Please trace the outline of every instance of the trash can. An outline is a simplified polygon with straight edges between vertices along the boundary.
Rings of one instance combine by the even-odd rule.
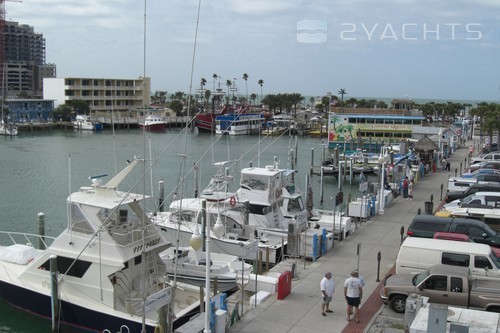
[[[433,202],[431,201],[426,201],[425,204],[425,214],[432,215],[433,213]]]

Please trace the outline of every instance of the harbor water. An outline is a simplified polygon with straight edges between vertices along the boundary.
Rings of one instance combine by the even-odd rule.
[[[149,209],[154,210],[158,195],[158,182],[162,178],[165,184],[165,197],[167,208],[175,192],[178,198],[195,196],[195,178],[203,189],[217,169],[212,163],[216,162],[234,160],[236,164],[227,171],[234,176],[235,188],[239,181],[238,170],[249,165],[260,166],[271,165],[277,158],[280,168],[290,167],[290,150],[297,148],[297,162],[294,167],[299,171],[294,180],[303,191],[312,161],[316,166],[320,165],[323,152],[327,158],[331,155],[323,146],[327,139],[313,138],[275,137],[243,136],[234,137],[205,134],[177,129],[163,133],[145,133],[137,129],[112,131],[108,129],[101,132],[53,131],[33,133],[21,133],[16,137],[0,137],[0,188],[2,193],[0,203],[0,229],[28,233],[38,233],[37,213],[45,213],[45,230],[47,235],[56,236],[66,225],[66,200],[69,194],[91,184],[90,176],[105,175],[102,181],[107,181],[129,161],[135,158],[145,159],[144,168],[136,168],[133,175],[127,178],[119,190],[153,195]],[[0,332],[51,332],[50,320],[35,318],[0,302]],[[332,176],[325,176],[323,186],[323,203],[320,202],[320,177],[314,174],[310,178],[315,208],[332,209],[335,196],[339,190],[337,179]],[[342,188],[345,201],[350,192],[353,199],[360,196],[358,189],[358,179],[354,178],[350,186],[348,177]],[[377,178],[373,177],[368,180],[375,182]],[[186,179],[180,186],[179,179]]]

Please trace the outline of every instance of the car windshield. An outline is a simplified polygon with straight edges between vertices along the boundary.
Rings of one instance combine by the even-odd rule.
[[[423,281],[430,275],[430,272],[429,271],[425,271],[416,275],[412,278],[412,284],[415,286],[419,285],[419,284]]]
[[[460,201],[459,200],[459,204],[467,204],[471,202],[471,201],[475,199],[473,198],[478,198],[475,195],[475,194],[471,195],[470,195],[466,197]]]

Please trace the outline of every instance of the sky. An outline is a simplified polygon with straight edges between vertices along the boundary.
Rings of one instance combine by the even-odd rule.
[[[500,0],[494,0],[204,0],[33,0],[5,1],[6,20],[30,25],[46,39],[46,62],[57,64],[57,77],[135,78],[145,75],[151,77],[152,91],[195,93],[204,77],[207,81],[206,89],[218,88],[213,75],[220,77],[221,88],[226,89],[226,80],[235,81],[239,94],[299,93],[305,96],[323,96],[330,92],[337,96],[340,88],[348,93],[343,97],[405,98],[441,100],[484,101],[500,101]],[[249,76],[246,83],[242,78],[244,72]],[[257,83],[263,79],[262,87]]]

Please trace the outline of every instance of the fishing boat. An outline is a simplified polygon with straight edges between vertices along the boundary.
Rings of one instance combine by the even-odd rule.
[[[150,114],[145,117],[139,122],[139,127],[145,129],[146,131],[157,132],[165,132],[167,128],[167,123],[164,118],[156,115],[155,115]]]
[[[18,135],[18,131],[17,126],[14,125],[10,123],[5,123],[3,119],[0,122],[0,135],[10,136],[14,136]]]
[[[92,121],[88,115],[77,115],[74,121],[73,122],[74,129],[78,130],[82,130],[95,131],[102,130],[103,126],[102,123],[96,122],[97,121]]]
[[[82,187],[67,198],[68,225],[56,238],[8,232],[0,233],[0,298],[7,303],[41,317],[54,318],[57,327],[61,324],[101,333],[105,328],[116,333],[123,324],[133,332],[154,332],[157,326],[167,324],[158,320],[158,312],[162,312],[171,297],[172,289],[165,284],[166,267],[159,254],[171,246],[147,216],[141,205],[147,197],[142,194],[120,191],[116,188],[140,161],[136,159],[104,185],[102,180],[104,176],[92,177],[92,185]]]
[[[214,252],[240,255],[242,246],[249,246],[253,242],[257,242],[259,250],[263,252],[271,264],[275,264],[283,259],[286,248],[288,236],[288,228],[291,223],[301,232],[307,227],[307,215],[301,194],[297,189],[295,185],[285,180],[296,171],[285,169],[279,169],[277,163],[264,167],[253,167],[241,169],[240,187],[234,192],[228,192],[229,184],[233,177],[225,174],[225,164],[230,162],[218,162],[219,170],[213,178],[211,182],[198,198],[188,198],[176,200],[171,203],[168,212],[158,212],[150,218],[165,232],[167,240],[173,243],[179,241],[179,246],[188,246],[193,232],[197,229],[201,229],[202,220],[200,214],[203,208],[203,201],[206,200],[206,219],[210,226],[210,238],[215,245],[211,248]],[[244,259],[253,260],[255,256],[245,256]]]
[[[172,279],[175,277],[178,281],[192,285],[205,286],[206,276],[206,252],[185,247],[177,249],[172,247],[159,254],[165,264],[168,277]],[[233,255],[217,253],[210,253],[210,278],[211,282],[217,281],[217,289],[222,292],[237,288],[237,282],[241,280],[241,270],[242,264],[238,257]],[[248,277],[251,272],[251,266],[248,264],[243,264],[245,269],[243,273]]]

